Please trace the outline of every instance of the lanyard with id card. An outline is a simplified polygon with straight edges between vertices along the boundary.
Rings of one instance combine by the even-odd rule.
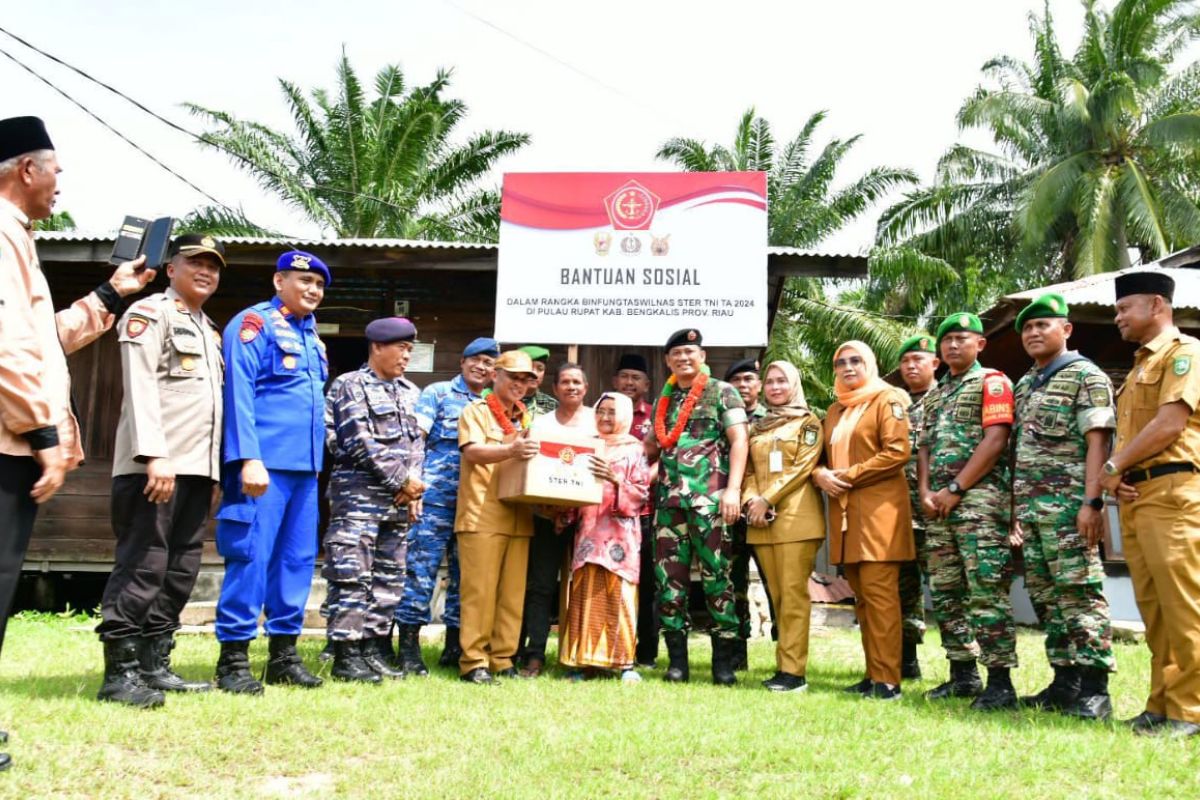
[[[772,447],[768,457],[768,470],[772,473],[781,473],[783,470],[783,453],[778,449],[779,439],[777,436],[772,439]]]

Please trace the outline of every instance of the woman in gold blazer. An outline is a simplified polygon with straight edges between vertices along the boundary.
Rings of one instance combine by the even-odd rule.
[[[866,664],[866,678],[848,689],[873,699],[899,699],[902,637],[898,579],[900,564],[915,557],[909,492],[904,470],[911,451],[907,413],[908,395],[880,379],[874,353],[861,341],[849,341],[840,346],[834,356],[836,402],[831,406],[824,421],[824,466],[815,471],[813,481],[829,495],[830,561],[842,565],[854,593]]]
[[[807,407],[796,368],[786,360],[769,363],[764,374],[764,393],[768,406],[767,415],[752,424],[743,493],[748,526],[747,543],[754,546],[774,608],[778,635],[776,653],[777,673],[762,684],[771,691],[802,691],[807,688],[805,677],[808,653],[810,606],[808,583],[825,531],[823,499],[809,478],[822,450],[821,422]]]

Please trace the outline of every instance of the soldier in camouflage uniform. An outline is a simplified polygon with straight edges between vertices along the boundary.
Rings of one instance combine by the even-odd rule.
[[[935,374],[940,363],[937,357],[933,337],[926,334],[920,334],[903,341],[900,350],[900,362],[898,370],[911,398],[908,414],[912,452],[905,471],[910,490],[916,558],[900,565],[899,586],[902,620],[902,649],[901,678],[906,679],[920,679],[921,673],[916,647],[923,641],[926,628],[923,581],[928,575],[925,520],[921,510],[917,470],[918,454],[918,439],[924,416],[924,399],[936,382]]]
[[[730,384],[708,378],[701,335],[697,329],[684,329],[673,334],[666,343],[666,363],[673,373],[656,405],[655,442],[661,462],[656,502],[656,582],[659,588],[661,621],[670,661],[665,680],[672,682],[688,681],[687,634],[689,624],[687,605],[691,562],[694,554],[700,564],[703,586],[716,635],[712,664],[713,682],[722,686],[736,683],[732,664],[738,629],[730,572],[731,526],[741,514],[740,492],[748,449],[745,408],[740,396]],[[660,424],[659,407],[666,412]]]
[[[732,536],[730,573],[734,589],[735,609],[738,619],[738,639],[734,662],[735,671],[746,670],[748,666],[747,644],[752,632],[748,592],[749,588],[749,568],[753,550],[747,544],[747,522],[740,518],[731,528]],[[736,362],[728,368],[723,379],[737,390],[747,410],[748,429],[756,420],[766,416],[767,409],[760,399],[762,383],[759,373],[760,367],[758,360],[751,358]],[[767,594],[773,623],[775,617]],[[772,623],[773,639],[778,637]],[[760,577],[765,574],[761,566],[758,570]]]
[[[558,406],[558,401],[551,395],[539,390],[544,378],[550,353],[546,348],[535,345],[528,345],[518,349],[529,355],[532,361],[537,379],[536,383],[532,384],[523,402],[532,420],[539,416],[555,411]]]
[[[494,360],[499,354],[499,345],[494,339],[483,337],[474,340],[464,349],[460,361],[460,374],[450,381],[432,383],[422,391],[416,405],[415,415],[426,445],[423,478],[428,488],[421,502],[421,516],[409,531],[404,593],[396,612],[403,669],[410,675],[429,675],[420,650],[420,628],[432,621],[431,607],[441,562],[447,560],[449,580],[442,617],[446,632],[444,647],[438,662],[441,666],[456,667],[462,653],[460,645],[460,572],[453,530],[460,471],[460,451],[458,445],[458,420],[463,409],[482,394],[492,381]]]
[[[951,679],[926,694],[930,699],[976,696],[971,707],[979,711],[1015,707],[1017,703],[1009,671],[1017,666],[1014,619],[1009,594],[1013,574],[1009,544],[1011,491],[1007,456],[1009,435],[1013,420],[1012,384],[1000,371],[982,368],[977,359],[985,344],[982,323],[975,314],[963,313],[949,316],[937,330],[940,353],[950,372],[926,398],[918,467],[921,502],[927,521],[926,541],[934,609],[951,669]],[[982,693],[976,659],[988,667],[988,687]]]
[[[1051,293],[1038,298],[1019,313],[1015,324],[1027,352],[1036,363],[1016,384],[1013,456],[1013,543],[1024,545],[1025,583],[1046,636],[1045,650],[1056,677],[1045,690],[1021,701],[1086,719],[1108,719],[1112,708],[1107,689],[1108,673],[1114,670],[1109,607],[1103,592],[1104,573],[1097,546],[1103,535],[1101,473],[1116,422],[1111,381],[1093,362],[1065,347],[1072,330],[1064,297]]]
[[[413,410],[417,388],[403,378],[417,330],[407,319],[393,317],[372,321],[365,330],[370,349],[367,365],[339,381],[327,399],[334,443],[329,489],[331,516],[324,543],[326,560],[322,571],[329,591],[327,634],[334,647],[333,677],[343,680],[379,683],[381,676],[403,678],[404,672],[391,666],[390,634],[393,616],[403,589],[408,504],[419,499],[425,489],[420,477],[424,451]]]

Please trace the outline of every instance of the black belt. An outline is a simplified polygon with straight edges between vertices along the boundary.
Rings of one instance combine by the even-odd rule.
[[[1123,476],[1123,481],[1128,484],[1133,484],[1170,474],[1186,472],[1193,473],[1197,472],[1196,466],[1190,463],[1168,463],[1144,469],[1127,471]]]

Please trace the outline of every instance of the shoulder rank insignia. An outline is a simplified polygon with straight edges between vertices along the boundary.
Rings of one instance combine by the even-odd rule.
[[[249,312],[243,317],[239,333],[239,338],[241,342],[247,344],[253,341],[260,333],[265,323],[262,317],[254,312]]]
[[[1191,361],[1190,357],[1182,356],[1174,359],[1173,366],[1173,371],[1175,375],[1180,376],[1186,375],[1189,371]]]

